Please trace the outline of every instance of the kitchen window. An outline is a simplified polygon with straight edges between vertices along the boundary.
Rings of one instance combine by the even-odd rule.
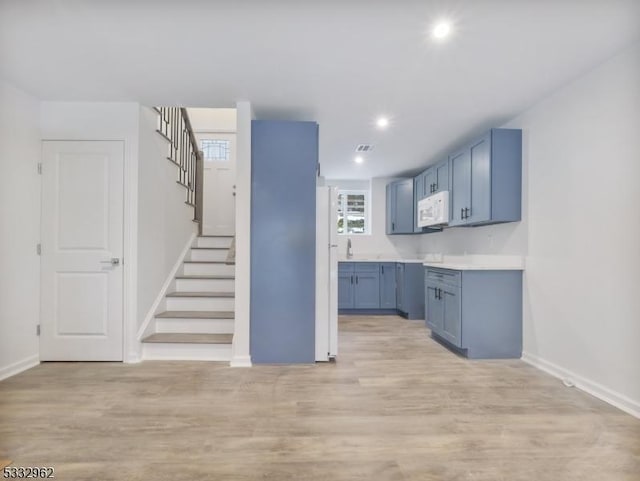
[[[369,234],[369,192],[362,190],[338,190],[338,210],[337,233],[346,235],[359,234]]]

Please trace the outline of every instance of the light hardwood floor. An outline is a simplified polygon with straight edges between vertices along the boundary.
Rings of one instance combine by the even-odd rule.
[[[322,480],[429,481],[433,480],[640,481],[640,421],[519,361],[468,361],[456,356],[429,338],[423,323],[394,317],[341,317],[340,322],[340,353],[338,362],[313,366],[257,366],[250,369],[230,368],[222,364],[190,362],[148,362],[137,365],[106,363],[46,363],[0,383],[0,458],[9,458],[18,466],[55,466],[57,480]]]

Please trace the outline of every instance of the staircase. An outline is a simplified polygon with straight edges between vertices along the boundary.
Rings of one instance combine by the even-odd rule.
[[[160,308],[155,316],[155,332],[142,339],[142,356],[144,360],[185,360],[230,361],[232,354],[232,344],[234,328],[235,293],[235,250],[232,236],[198,236],[194,242],[166,293]]]

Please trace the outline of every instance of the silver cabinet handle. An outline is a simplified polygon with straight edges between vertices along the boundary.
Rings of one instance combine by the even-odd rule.
[[[102,264],[109,264],[114,266],[118,266],[120,263],[120,259],[118,258],[111,258],[110,260],[102,261],[99,262]]]

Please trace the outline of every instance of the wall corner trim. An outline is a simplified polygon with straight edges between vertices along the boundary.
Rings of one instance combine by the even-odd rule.
[[[522,352],[522,361],[547,373],[559,379],[563,379],[570,378],[577,388],[639,419],[640,419],[640,402],[635,401],[624,395],[610,389],[594,381],[590,380],[530,353]]]
[[[39,354],[37,354],[26,358],[22,360],[11,364],[5,367],[0,368],[0,381],[8,378],[15,375],[27,370],[40,364]]]
[[[145,317],[144,321],[138,330],[136,337],[138,344],[144,336],[159,307],[176,275],[177,271],[180,269],[187,254],[191,248],[197,236],[197,232],[193,232],[189,238],[185,246],[179,255],[175,265],[173,266],[160,290],[158,295]],[[135,356],[139,358],[141,356]],[[132,360],[131,362],[136,362]]]
[[[231,359],[230,363],[230,367],[252,367],[251,357],[249,356],[235,356]]]

